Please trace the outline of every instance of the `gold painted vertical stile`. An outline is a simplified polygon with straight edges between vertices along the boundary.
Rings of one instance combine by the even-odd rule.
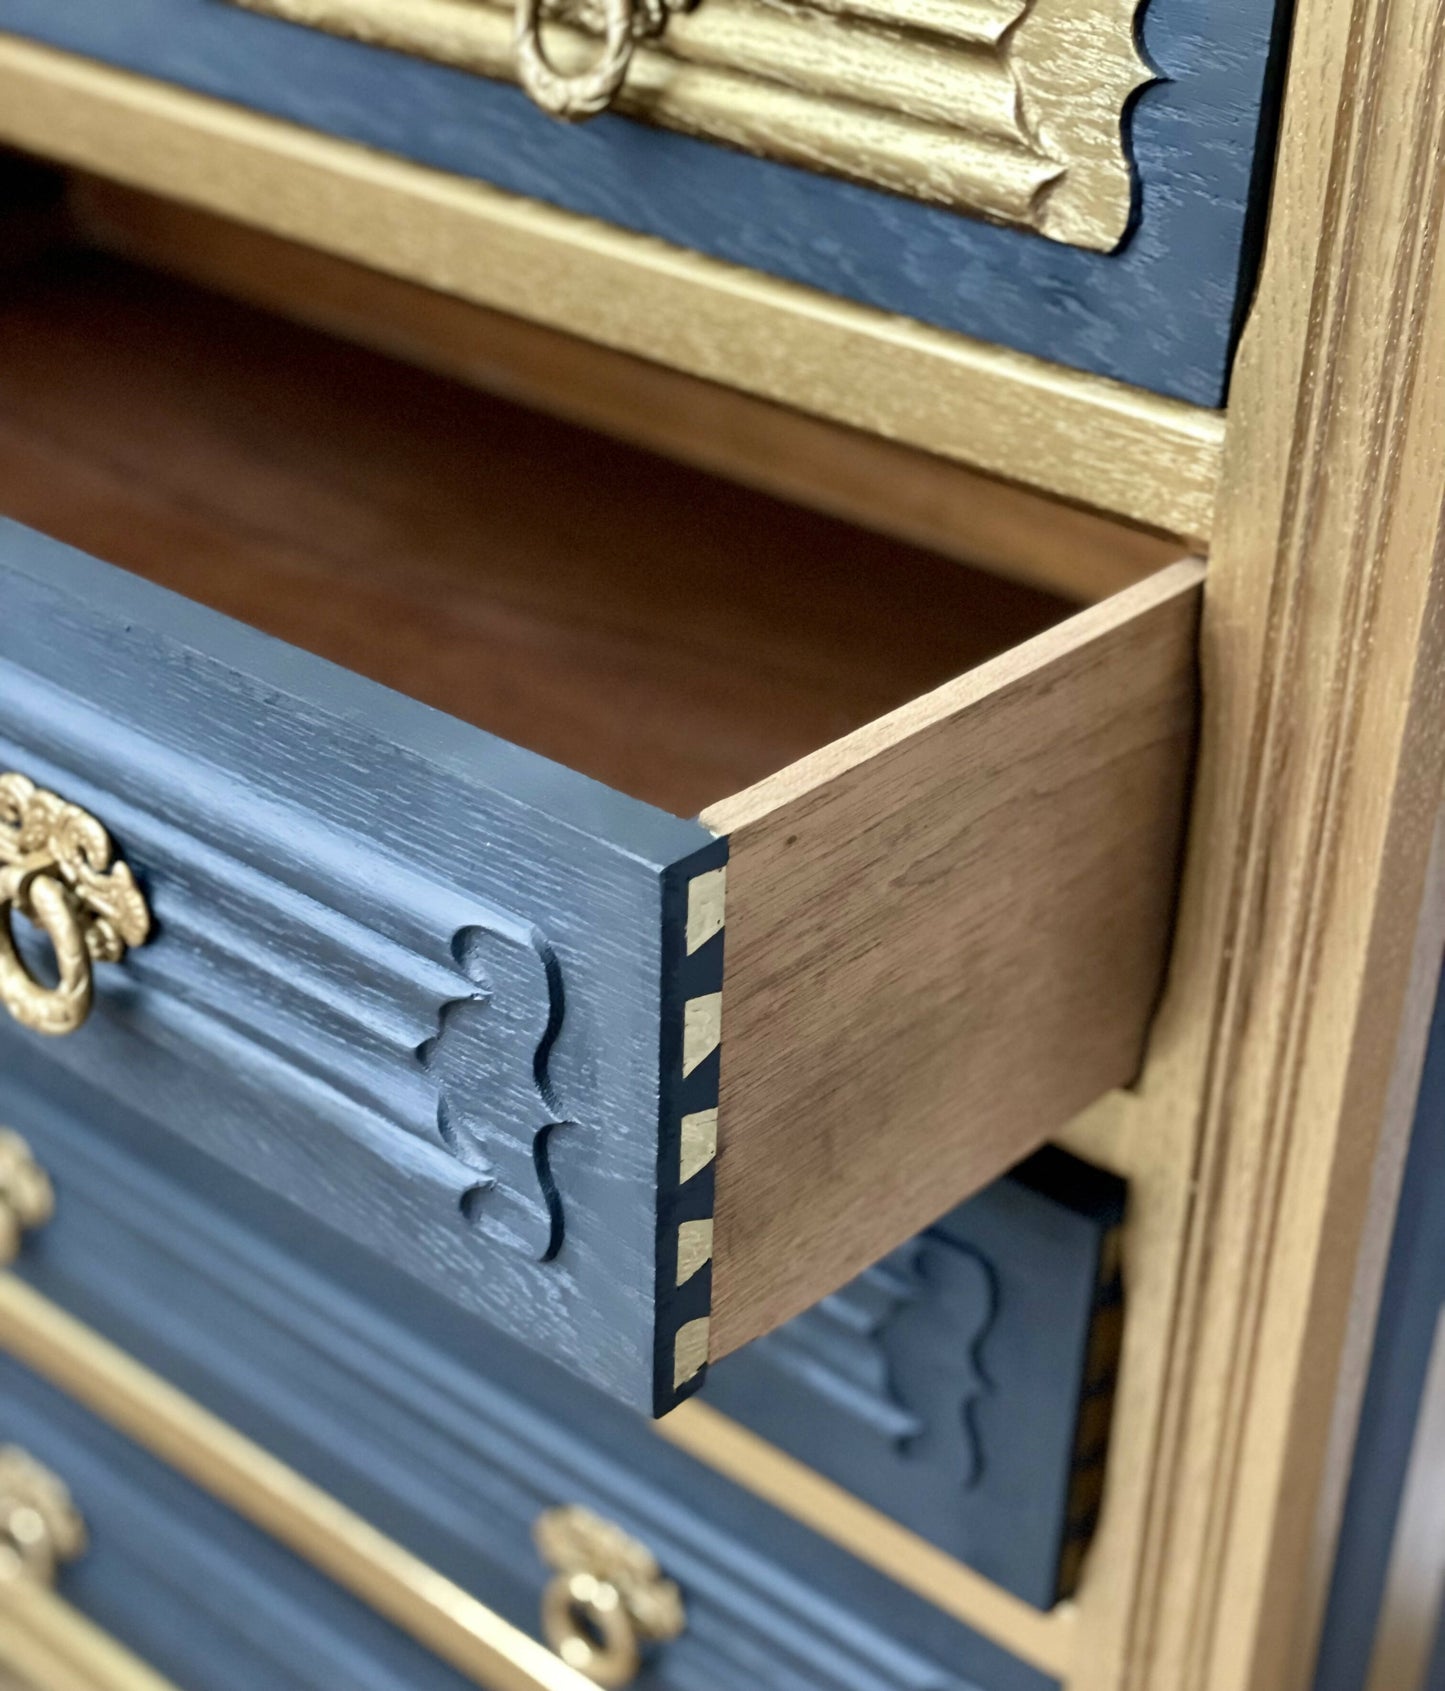
[[[1391,1220],[1371,1191],[1399,1168],[1410,1117],[1399,1105],[1424,1048],[1416,949],[1439,951],[1440,932],[1425,893],[1441,787],[1445,665],[1445,462],[1440,395],[1445,389],[1445,277],[1438,258],[1445,175],[1445,10],[1437,0],[1307,0],[1298,8],[1262,280],[1236,365],[1203,628],[1205,728],[1172,980],[1137,1091],[1098,1108],[1068,1136],[1071,1147],[1130,1174],[1131,1311],[1109,1492],[1081,1602],[1081,1691],[1299,1691],[1310,1680],[1349,1439],[1333,1437],[1334,1407],[1351,1420],[1370,1324],[1355,1318],[1355,1271]]]

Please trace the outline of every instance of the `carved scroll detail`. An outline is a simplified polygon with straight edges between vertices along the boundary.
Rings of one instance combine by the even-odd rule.
[[[939,1247],[923,1236],[900,1248],[838,1292],[756,1344],[775,1365],[827,1399],[870,1436],[901,1452],[926,1434],[933,1443],[951,1445],[957,1454],[943,1465],[968,1490],[982,1474],[986,1457],[974,1410],[989,1388],[983,1356],[999,1308],[994,1272],[981,1253],[954,1245]],[[933,1357],[934,1367],[946,1365],[950,1383],[949,1399],[955,1408],[946,1425],[930,1424],[916,1406],[912,1375],[920,1357]],[[910,1327],[921,1342],[911,1343]]]
[[[1151,77],[1134,41],[1139,0],[701,0],[691,12],[670,18],[664,34],[637,44],[614,108],[631,117],[1000,222],[1018,225],[1065,244],[1112,250],[1130,227],[1134,190],[1123,130],[1129,97]],[[235,0],[253,10],[498,78],[515,79],[512,0]],[[597,52],[580,0],[556,0],[548,37],[559,66],[587,63]]]
[[[556,1127],[566,1125],[550,1074],[550,1057],[564,1020],[565,998],[560,964],[544,935],[534,927],[501,919],[490,925],[467,926],[454,935],[451,950],[457,967],[473,989],[440,1006],[437,1034],[418,1049],[418,1060],[438,1080],[436,1136],[470,1177],[461,1196],[462,1212],[491,1231],[504,1230],[526,1252],[548,1262],[558,1255],[565,1235],[562,1201],[550,1168],[550,1138]],[[530,1137],[497,1131],[492,1122],[535,1121]]]

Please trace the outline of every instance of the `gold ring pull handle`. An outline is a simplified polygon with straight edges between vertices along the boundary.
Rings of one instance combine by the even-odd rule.
[[[0,1447],[0,1583],[24,1580],[52,1587],[61,1566],[80,1557],[86,1546],[85,1524],[65,1485],[48,1469],[15,1445]]]
[[[542,40],[542,0],[516,0],[514,41],[517,76],[524,90],[539,108],[564,120],[579,121],[607,110],[625,80],[635,44],[636,29],[634,0],[601,0],[601,50],[594,62],[579,71],[562,71],[550,59]]]
[[[18,1254],[24,1234],[44,1226],[51,1219],[54,1209],[54,1193],[49,1177],[35,1158],[27,1141],[17,1133],[0,1127],[0,1268],[13,1262]]]
[[[671,15],[686,9],[695,0],[561,0],[561,22],[573,26],[569,50],[575,55],[587,50],[579,43],[586,39],[595,51],[591,62],[574,69],[561,69],[549,54],[542,38],[544,0],[516,0],[514,19],[515,72],[522,87],[535,104],[550,115],[569,121],[580,121],[608,110],[624,84],[637,42],[660,35]]]
[[[534,1525],[534,1539],[544,1561],[557,1572],[542,1594],[542,1630],[547,1643],[563,1661],[605,1688],[627,1687],[640,1672],[647,1647],[680,1636],[687,1621],[679,1587],[663,1576],[653,1554],[614,1524],[577,1505],[547,1510]]]
[[[128,864],[118,858],[105,828],[86,811],[42,789],[20,774],[0,774],[0,1003],[22,1025],[49,1036],[72,1033],[84,1023],[94,1002],[93,966],[121,961],[129,947],[142,945],[149,936],[152,917]],[[52,987],[33,977],[19,953],[12,923],[17,913],[37,925],[47,935],[54,954],[57,982]]]

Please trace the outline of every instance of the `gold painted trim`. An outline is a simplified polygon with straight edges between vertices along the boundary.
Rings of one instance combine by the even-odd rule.
[[[321,1490],[11,1274],[0,1274],[0,1347],[299,1556],[488,1691],[595,1691],[591,1684],[542,1646]]]
[[[163,85],[0,34],[0,142],[201,208],[464,299],[551,326],[1183,537],[1202,541],[1210,530],[1224,435],[1224,416],[855,305]]]
[[[1066,244],[1107,252],[1117,245],[1128,227],[1135,190],[1123,139],[1123,113],[1130,96],[1150,78],[1133,37],[1138,0],[972,0],[971,4],[880,5],[877,0],[704,0],[691,10],[655,8],[655,33],[622,31],[627,48],[602,104],[645,122],[1031,230]],[[236,0],[248,9],[493,78],[520,80],[513,0]],[[598,0],[571,0],[548,27],[548,58],[569,72],[597,59]]]
[[[0,1582],[0,1669],[19,1677],[29,1691],[177,1691],[172,1684],[45,1586],[31,1581]]]
[[[1062,1602],[1049,1611],[1037,1610],[709,1406],[694,1398],[655,1423],[656,1432],[690,1455],[1042,1671],[1067,1682],[1077,1659],[1077,1610],[1072,1602]]]

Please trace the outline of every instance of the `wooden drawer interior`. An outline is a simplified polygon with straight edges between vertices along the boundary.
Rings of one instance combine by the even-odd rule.
[[[736,484],[159,273],[63,242],[10,267],[0,300],[0,509],[7,515],[680,816],[699,815],[753,855],[756,886],[792,884],[790,897],[729,911],[723,1114],[732,1085],[755,1112],[758,1093],[805,1097],[777,1023],[783,1005],[821,1049],[839,1030],[775,960],[811,927],[846,947],[853,908],[870,916],[850,965],[863,983],[896,980],[918,938],[915,910],[888,941],[889,902],[941,873],[949,899],[960,863],[933,864],[929,817],[891,816],[889,785],[849,784],[855,757],[878,769],[899,746],[895,780],[937,786],[940,806],[968,806],[952,743],[925,734],[933,690],[1068,621],[1078,602]],[[898,1119],[873,1117],[885,1139],[923,1133],[893,1194],[894,1149],[877,1143],[835,1209],[798,1234],[809,1157],[846,1170],[860,1127],[837,1130],[822,1099],[802,1150],[721,1140],[712,1355],[720,1355],[794,1314],[1008,1164],[1107,1086],[1130,1080],[1163,964],[1192,731],[1192,574],[1083,619],[1054,652],[978,674],[977,697],[1033,687],[1036,706],[999,730],[979,828],[961,863],[1017,904],[1017,932],[995,920],[973,959],[942,942],[890,1014],[931,1041],[940,1004],[970,967],[1024,978],[1074,971],[1072,1024],[1044,1081],[1025,1043],[1011,1053],[1008,1009],[974,1097],[948,1095],[943,1071],[921,1081],[922,1125],[903,1076]],[[1032,741],[1057,692],[1067,740],[1079,687],[1102,721],[1132,721],[1119,745],[1089,725],[1071,748],[1101,780],[1070,826],[1121,825],[1092,848],[1088,866],[1044,864],[1055,814],[1044,806],[1014,842],[1039,862],[1000,863],[986,808],[1016,806],[1065,770],[1031,771]],[[1010,1120],[1007,1079],[1016,1071],[1026,1127],[988,1134],[966,1177],[945,1166],[933,1198],[918,1161],[980,1120]],[[808,831],[857,835],[858,857],[810,883]],[[1073,967],[1080,926],[1052,910],[1084,910],[1106,953]],[[1136,559],[1157,543],[1120,530],[1120,549]],[[797,799],[797,833],[764,825]],[[1058,980],[1044,980],[1041,1021],[1057,1013]],[[789,1274],[777,1275],[777,1250],[797,1235]],[[845,1006],[860,1030],[876,1019],[868,1004]],[[955,853],[957,824],[947,821],[935,849]],[[791,1132],[792,1102],[767,1131]],[[890,1040],[887,1015],[867,1037]]]
[[[1075,605],[816,515],[106,257],[63,254],[9,275],[0,312],[0,504],[7,515],[682,816],[695,813],[1062,619]]]

